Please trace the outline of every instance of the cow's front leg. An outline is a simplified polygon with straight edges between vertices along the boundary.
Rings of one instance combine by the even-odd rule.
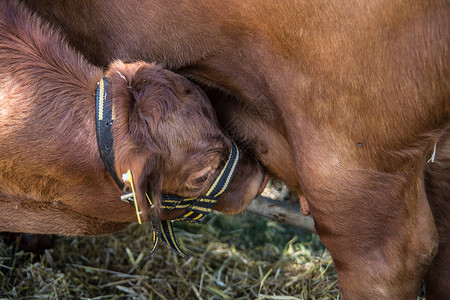
[[[420,164],[415,162],[404,163],[401,168],[389,172],[356,164],[340,156],[333,150],[327,153],[315,148],[314,157],[306,157],[298,164],[301,184],[310,205],[311,212],[315,219],[317,231],[322,241],[332,255],[338,274],[341,294],[346,299],[416,299],[426,270],[436,251],[437,243],[437,234],[432,215],[425,195]]]

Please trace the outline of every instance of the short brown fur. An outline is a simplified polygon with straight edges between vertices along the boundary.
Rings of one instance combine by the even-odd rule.
[[[429,274],[444,274],[444,280],[427,280],[427,289],[436,300],[449,296],[442,293],[449,281],[448,230],[449,201],[448,186],[449,171],[445,166],[449,156],[448,141],[450,82],[449,44],[450,36],[450,3],[444,0],[314,1],[187,1],[148,0],[144,1],[53,1],[26,1],[46,18],[67,32],[73,44],[96,64],[105,65],[110,59],[152,59],[178,70],[210,88],[222,90],[212,100],[224,129],[235,136],[241,145],[247,145],[273,175],[280,178],[306,197],[321,239],[333,256],[339,276],[341,292],[345,299],[416,299],[421,282],[439,246],[437,261],[432,263]],[[424,185],[424,169],[436,142],[441,164],[432,165],[434,170],[426,173],[427,178],[446,178],[443,184],[429,184],[426,196]]]

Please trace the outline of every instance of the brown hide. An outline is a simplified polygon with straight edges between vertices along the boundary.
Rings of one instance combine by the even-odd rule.
[[[450,206],[450,130],[447,130],[446,134],[442,137],[436,148],[435,162],[426,164],[425,171],[425,183],[426,191],[439,235],[439,243],[438,252],[431,264],[425,278],[425,284],[427,288],[426,299],[445,299],[448,294],[448,288],[450,280],[450,269],[449,265],[450,251],[450,217],[449,219]]]
[[[448,296],[442,293],[449,281],[448,230],[449,201],[448,188],[448,148],[440,145],[448,143],[450,89],[449,78],[450,3],[444,0],[314,1],[268,1],[262,0],[240,1],[164,1],[160,0],[130,1],[24,1],[66,32],[72,44],[98,65],[104,65],[112,59],[148,59],[155,60],[186,75],[212,90],[213,102],[224,130],[254,153],[272,175],[280,178],[306,197],[321,239],[332,255],[338,272],[341,292],[345,299],[416,299],[420,284],[437,250],[439,233],[439,252],[429,274],[443,274],[443,280],[427,280],[427,289],[436,291],[436,300]],[[436,142],[439,162],[427,175],[436,185],[429,185],[428,200],[424,186],[424,167]],[[445,178],[442,184],[432,179]]]
[[[158,65],[141,62],[126,64],[117,60],[109,66],[106,73],[90,64],[80,55],[71,49],[56,30],[45,24],[14,1],[1,1],[0,7],[0,231],[39,233],[52,233],[66,235],[102,234],[120,230],[136,220],[135,208],[119,200],[121,193],[108,173],[100,157],[96,139],[95,122],[95,90],[100,79],[105,75],[112,83],[111,93],[115,118],[113,127],[116,173],[120,175],[130,170],[133,174],[138,203],[144,220],[151,214],[160,214],[161,219],[173,218],[183,212],[170,213],[159,210],[161,192],[186,197],[197,197],[205,194],[219,172],[229,152],[231,143],[218,128],[215,114],[204,92],[184,77],[163,69]],[[263,180],[263,171],[255,161],[244,154],[236,172],[236,180],[218,200],[218,206],[226,212],[235,213],[256,196]],[[145,193],[151,197],[154,207],[150,208]],[[129,181],[125,187],[131,191]]]

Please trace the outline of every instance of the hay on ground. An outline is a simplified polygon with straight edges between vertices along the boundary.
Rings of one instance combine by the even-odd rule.
[[[337,278],[330,256],[315,235],[302,232],[254,215],[227,216],[220,214],[211,214],[204,224],[175,224],[177,240],[190,256],[187,260],[177,256],[162,244],[152,258],[147,258],[151,244],[151,230],[149,225],[132,225],[125,231],[107,236],[93,237],[58,238],[53,247],[40,256],[19,251],[0,240],[0,298],[53,299],[255,299],[334,299],[338,295]]]

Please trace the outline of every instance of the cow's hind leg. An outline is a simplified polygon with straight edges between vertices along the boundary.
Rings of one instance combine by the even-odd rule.
[[[427,164],[425,168],[425,183],[428,201],[432,210],[439,236],[439,245],[437,254],[430,266],[425,279],[426,295],[427,300],[440,299],[450,299],[450,205],[450,129],[446,135],[437,143],[436,160]]]
[[[421,168],[419,163],[404,164],[401,169],[388,172],[354,165],[350,167],[333,155],[324,155],[320,161],[316,150],[314,161],[311,157],[302,161],[300,179],[312,213],[316,222],[316,228],[322,241],[332,255],[339,277],[340,291],[345,299],[416,299],[424,276],[428,266],[435,254],[437,246],[437,234],[432,215],[425,194]]]

